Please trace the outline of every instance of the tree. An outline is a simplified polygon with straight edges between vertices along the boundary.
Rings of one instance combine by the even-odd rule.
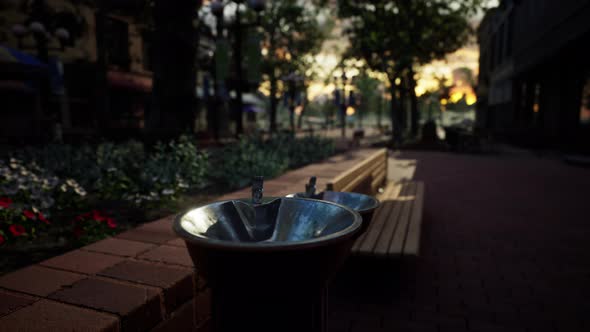
[[[281,81],[283,77],[295,72],[305,75],[309,59],[308,56],[318,51],[325,36],[317,19],[317,14],[323,7],[325,1],[311,0],[304,1],[294,0],[283,0],[281,1],[268,1],[267,6],[263,13],[262,23],[263,33],[263,44],[264,48],[262,70],[264,77],[270,84],[270,131],[275,132],[277,128],[276,117],[279,96],[285,91],[285,84]]]
[[[392,124],[395,139],[401,139],[401,112],[396,111],[396,81],[405,82],[410,93],[412,114],[412,134],[417,132],[417,110],[415,66],[428,63],[458,49],[467,42],[471,31],[468,18],[484,4],[485,0],[467,0],[461,1],[447,0],[339,0],[339,16],[348,20],[350,27],[346,32],[351,42],[350,54],[364,58],[370,68],[387,74],[392,98],[391,108]]]
[[[148,125],[152,128],[159,127],[170,133],[177,133],[187,129],[191,129],[194,122],[194,114],[196,106],[195,90],[196,80],[196,56],[197,34],[194,23],[201,0],[179,0],[175,1],[161,0],[154,0],[153,15],[154,28],[153,43],[154,56],[153,71],[153,104]]]
[[[362,122],[363,116],[367,114],[371,109],[377,109],[378,107],[379,89],[380,81],[377,79],[369,76],[365,70],[359,76],[355,77],[354,83],[356,87],[360,94],[360,105],[357,110],[357,114],[359,121],[359,126],[362,127]]]

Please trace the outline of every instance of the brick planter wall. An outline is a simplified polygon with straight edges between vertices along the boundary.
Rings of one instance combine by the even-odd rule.
[[[0,276],[0,332],[11,331],[207,331],[210,318],[210,291],[194,266],[183,241],[172,232],[173,215],[160,220],[148,223],[129,231],[8,274]],[[275,179],[265,182],[265,196],[280,196],[303,190],[310,176],[318,176],[318,188],[323,188],[328,180],[362,160],[376,150],[366,149],[343,155],[335,156],[321,163],[309,165],[287,173]],[[250,188],[219,197],[219,200],[250,197]]]
[[[0,331],[70,331],[74,330],[97,331],[206,331],[210,313],[210,299],[208,289],[197,273],[182,241],[172,231],[172,217],[168,217],[87,246],[0,277]]]

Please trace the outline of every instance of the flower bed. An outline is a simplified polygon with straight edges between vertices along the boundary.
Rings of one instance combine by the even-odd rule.
[[[324,159],[335,152],[331,140],[316,138],[297,139],[287,136],[280,136],[270,141],[254,138],[243,139],[232,145],[208,151],[199,151],[190,137],[184,136],[176,140],[147,147],[136,141],[115,144],[108,142],[93,146],[50,145],[40,148],[26,148],[11,153],[0,161],[0,273],[101,239],[133,227],[140,223],[170,214],[188,205],[198,204],[230,190],[247,186],[252,175],[263,175],[268,178],[280,175],[288,169]]]

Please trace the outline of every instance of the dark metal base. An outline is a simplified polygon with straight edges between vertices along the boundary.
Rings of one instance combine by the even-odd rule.
[[[296,287],[287,291],[267,289],[258,290],[218,285],[212,291],[213,312],[212,317],[212,332],[242,331],[285,332],[326,332],[327,304],[326,299],[327,287],[314,287],[306,289],[300,287]]]
[[[280,252],[261,252],[215,251],[200,250],[188,242],[189,252],[197,265],[197,269],[203,271],[208,284],[212,291],[212,332],[254,331],[309,332],[326,332],[327,295],[327,286],[349,255],[354,239],[351,235],[348,239],[325,246]]]

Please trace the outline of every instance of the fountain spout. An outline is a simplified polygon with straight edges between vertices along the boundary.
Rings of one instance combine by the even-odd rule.
[[[314,176],[312,176],[309,181],[309,183],[305,185],[306,191],[306,197],[311,198],[315,195],[316,189],[316,184],[317,178]]]
[[[263,194],[264,190],[264,178],[261,176],[254,176],[252,182],[252,204],[257,205],[262,203]]]

